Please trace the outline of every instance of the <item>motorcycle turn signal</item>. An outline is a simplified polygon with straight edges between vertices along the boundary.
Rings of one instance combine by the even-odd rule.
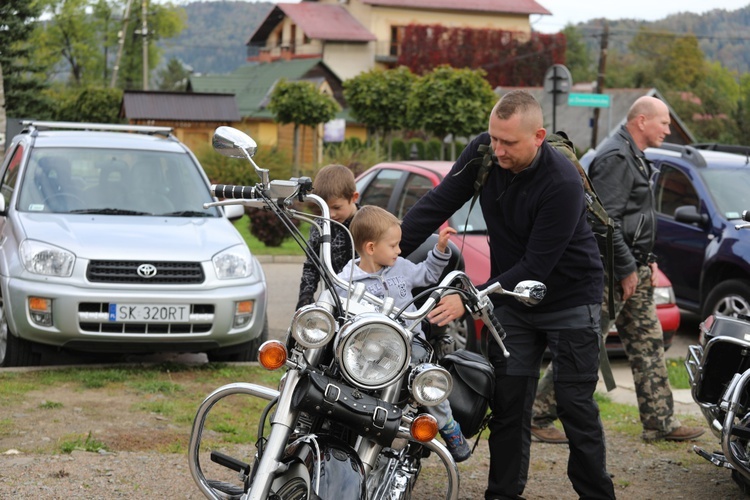
[[[411,437],[420,442],[426,442],[430,441],[436,437],[438,433],[438,428],[437,421],[431,414],[421,414],[413,420],[410,430]]]
[[[280,342],[276,340],[269,340],[262,344],[259,349],[258,360],[261,365],[268,370],[275,370],[285,365],[287,358],[287,354],[286,347]]]

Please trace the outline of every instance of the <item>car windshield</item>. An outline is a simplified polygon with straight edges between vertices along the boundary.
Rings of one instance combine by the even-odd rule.
[[[727,169],[711,168],[700,171],[702,176],[719,211],[728,219],[740,219],[743,211],[750,210],[750,169]]]
[[[487,226],[482,213],[478,199],[469,213],[469,208],[471,204],[471,199],[464,206],[454,213],[450,220],[450,225],[460,233],[475,234],[487,234]]]
[[[203,209],[203,203],[213,201],[200,173],[200,169],[189,155],[182,153],[94,148],[36,148],[32,153],[25,172],[18,201],[18,212],[38,212],[125,215],[147,215],[197,217],[218,217],[219,213],[216,208]]]

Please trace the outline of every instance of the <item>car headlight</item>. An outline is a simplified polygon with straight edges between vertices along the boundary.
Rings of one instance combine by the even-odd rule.
[[[294,339],[301,345],[307,348],[317,348],[326,345],[332,337],[335,331],[335,321],[331,313],[324,309],[312,304],[299,309],[294,315],[291,326],[291,332]]]
[[[675,298],[672,286],[667,287],[655,287],[653,293],[654,302],[657,306],[661,305],[674,304],[675,302]]]
[[[68,277],[72,275],[75,259],[75,254],[61,248],[37,241],[29,240],[24,240],[21,244],[19,248],[21,259],[25,269],[31,273],[48,276]]]
[[[449,395],[452,389],[452,378],[449,372],[444,368],[440,366],[428,363],[424,363],[415,367],[410,374],[410,386],[412,395],[419,404],[425,406],[435,406],[443,402]]]
[[[396,322],[379,313],[362,313],[342,327],[337,348],[337,353],[344,377],[355,386],[375,389],[384,387],[398,377],[402,376],[409,364],[411,353],[411,346],[408,333]]]
[[[249,277],[252,273],[252,256],[246,246],[239,245],[221,252],[217,254],[211,259],[218,279],[233,279]]]

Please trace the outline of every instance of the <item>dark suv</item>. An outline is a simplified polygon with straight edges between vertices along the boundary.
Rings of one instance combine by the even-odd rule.
[[[660,148],[647,149],[646,154],[658,170],[653,185],[658,224],[655,252],[659,259],[659,266],[671,281],[678,305],[682,308],[706,316],[712,312],[727,315],[750,314],[750,231],[737,231],[735,226],[740,220],[743,211],[750,209],[750,156],[710,150],[703,145],[696,147],[665,144]]]

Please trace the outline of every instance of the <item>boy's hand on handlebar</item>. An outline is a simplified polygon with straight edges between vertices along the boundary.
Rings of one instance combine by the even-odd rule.
[[[436,245],[437,249],[442,253],[445,253],[447,248],[449,237],[451,234],[455,234],[458,232],[454,228],[446,227],[439,232],[439,237],[438,241]]]
[[[443,326],[452,321],[463,316],[465,312],[464,304],[459,294],[451,294],[442,298],[438,304],[428,315],[428,320],[432,323],[438,326]]]

